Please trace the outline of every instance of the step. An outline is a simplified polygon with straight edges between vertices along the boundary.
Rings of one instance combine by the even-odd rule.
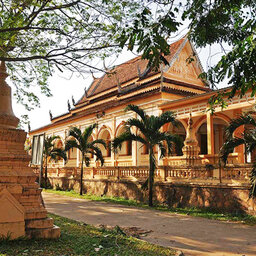
[[[42,219],[47,217],[47,212],[45,208],[34,208],[30,209],[25,206],[24,209],[25,207],[25,220],[36,219]]]
[[[50,228],[36,229],[31,228],[26,230],[26,236],[29,238],[36,238],[53,239],[58,239],[60,236],[60,229],[59,227],[54,225],[54,226]]]
[[[35,229],[41,228],[39,229],[46,228],[52,228],[54,226],[53,223],[53,219],[51,218],[43,218],[45,219],[27,220],[26,221],[26,229],[33,229],[37,228]]]

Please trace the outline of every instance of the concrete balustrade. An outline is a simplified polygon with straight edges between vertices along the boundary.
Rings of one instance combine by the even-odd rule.
[[[229,165],[221,169],[211,166],[212,168],[201,166],[196,167],[176,166],[159,166],[155,172],[155,181],[162,182],[185,182],[192,183],[190,182],[207,183],[211,183],[215,184],[223,181],[226,184],[230,184],[240,182],[247,184],[249,183],[249,177],[252,166],[250,164],[242,165]],[[124,180],[141,181],[146,179],[149,174],[149,170],[147,166],[136,167],[134,166],[106,166],[102,167],[84,167],[84,179],[105,180]],[[58,168],[48,168],[48,177],[51,178],[63,177],[71,179],[80,177],[80,168],[76,167],[60,167]],[[34,171],[39,175],[39,169],[35,168]]]

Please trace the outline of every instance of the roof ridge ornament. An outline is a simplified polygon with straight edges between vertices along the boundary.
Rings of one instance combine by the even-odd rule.
[[[50,121],[54,120],[53,119],[53,116],[51,110],[49,110]]]
[[[94,75],[93,71],[91,69],[90,72],[92,76],[92,77],[94,80],[97,79]]]
[[[77,105],[76,104],[75,100],[73,95],[72,94],[72,98],[71,98],[73,106]]]
[[[103,60],[103,67],[106,72],[108,71],[108,68],[106,67],[105,60]]]
[[[69,100],[67,102],[68,110],[70,113],[71,107]]]
[[[116,74],[115,76],[117,83],[118,93],[122,93],[122,90],[119,79]]]
[[[137,63],[137,70],[139,79],[140,77],[141,79],[142,75],[139,65]]]

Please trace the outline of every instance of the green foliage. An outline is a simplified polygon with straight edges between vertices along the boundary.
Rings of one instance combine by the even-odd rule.
[[[99,145],[102,145],[105,149],[106,147],[106,143],[105,141],[101,139],[97,139],[90,142],[90,139],[94,130],[97,126],[96,122],[95,124],[89,126],[85,128],[86,129],[82,132],[79,128],[75,127],[70,128],[69,132],[69,136],[70,136],[66,142],[65,143],[65,151],[68,151],[73,148],[76,148],[81,152],[82,156],[81,170],[80,181],[80,193],[82,196],[83,190],[83,167],[84,163],[87,167],[90,165],[90,158],[89,154],[92,156],[96,156],[96,161],[100,161],[102,166],[104,164],[104,160],[101,149],[100,150]]]
[[[218,85],[221,81],[228,80],[228,84],[232,87],[230,92],[221,92],[210,100],[213,106],[219,105],[225,107],[227,103],[223,97],[227,95],[230,100],[237,92],[240,97],[244,96],[247,91],[251,90],[251,96],[255,95],[256,90],[255,86],[256,82],[256,75],[254,71],[256,67],[256,22],[255,18],[256,14],[256,2],[248,0],[211,1],[201,0],[197,0],[193,1],[189,0],[187,5],[186,10],[183,14],[183,19],[188,18],[191,22],[189,26],[190,30],[189,34],[189,38],[195,43],[197,47],[204,47],[207,45],[220,44],[223,52],[223,56],[217,64],[209,69],[205,76],[213,85]],[[225,45],[228,45],[231,50],[226,52]]]
[[[76,256],[80,255],[93,256],[99,255],[106,256],[112,256],[117,255],[124,256],[128,255],[149,256],[153,256],[157,255],[162,256],[167,256],[175,255],[175,251],[171,249],[162,247],[145,242],[132,237],[130,237],[120,234],[119,230],[112,230],[100,229],[84,223],[75,221],[55,215],[49,213],[49,217],[54,218],[55,224],[61,228],[61,237],[58,239],[20,239],[12,241],[1,241],[0,246],[0,254],[8,256],[19,255],[47,256],[64,255],[72,255]]]
[[[132,26],[125,27],[122,32],[121,37],[117,39],[121,42],[121,47],[128,41],[128,48],[132,50],[137,45],[137,52],[142,52],[144,58],[149,59],[149,64],[156,68],[162,63],[167,64],[164,58],[165,54],[169,54],[168,42],[168,38],[178,30],[181,23],[177,21],[177,17],[180,13],[183,21],[189,22],[189,30],[188,37],[198,48],[219,44],[221,47],[223,55],[216,65],[210,67],[208,71],[200,76],[211,83],[213,87],[217,87],[219,83],[227,79],[229,85],[232,86],[231,91],[221,92],[212,98],[210,102],[213,109],[216,106],[226,107],[227,102],[224,98],[225,95],[230,99],[237,93],[240,97],[244,96],[246,92],[251,90],[251,96],[254,96],[256,91],[256,21],[256,2],[249,0],[222,0],[218,1],[198,0],[189,0],[183,1],[178,5],[173,1],[152,1],[160,12],[156,14],[148,7],[135,19]],[[227,45],[230,50],[224,50]]]
[[[168,64],[168,63],[164,56],[170,55],[170,50],[169,45],[166,39],[168,37],[173,33],[177,32],[179,27],[181,23],[177,21],[178,8],[167,8],[168,5],[172,6],[174,1],[151,1],[154,3],[158,2],[160,6],[155,13],[151,10],[149,6],[146,6],[140,13],[138,12],[131,25],[123,28],[120,37],[117,38],[117,42],[119,42],[121,47],[124,47],[125,44],[128,44],[128,49],[133,51],[135,46],[137,46],[137,51],[142,53],[142,58],[145,58],[149,60],[148,66],[156,70],[158,69],[161,63]]]
[[[97,124],[93,124],[85,128],[86,129],[82,132],[79,128],[75,127],[70,128],[69,132],[69,136],[71,136],[71,138],[66,141],[65,147],[65,151],[67,151],[73,148],[77,148],[82,154],[83,159],[84,158],[86,166],[89,166],[90,160],[89,154],[96,156],[96,161],[100,161],[102,166],[104,163],[104,159],[100,147],[99,149],[99,145],[103,145],[105,149],[106,147],[106,143],[105,141],[100,139],[94,140],[90,142],[89,140],[94,130],[97,126]]]
[[[236,147],[240,145],[245,145],[246,152],[253,152],[256,148],[256,121],[252,114],[248,113],[244,115],[242,115],[232,120],[231,121],[229,125],[226,129],[225,131],[226,137],[226,139],[220,151],[220,157],[225,166],[226,165],[229,154],[233,152]],[[253,164],[253,165],[250,176],[251,184],[250,197],[255,197],[256,195],[256,160],[252,158]],[[245,129],[245,131],[237,136],[234,136],[234,133],[239,127],[249,125],[253,128],[251,129]]]
[[[47,136],[44,141],[44,148],[43,153],[44,157],[45,175],[44,184],[45,188],[47,188],[49,183],[48,180],[47,176],[47,172],[48,158],[50,161],[54,161],[56,162],[61,159],[61,158],[65,160],[66,163],[67,159],[67,158],[65,150],[62,148],[57,148],[55,145],[56,140],[60,139],[60,137],[58,136]],[[42,185],[41,183],[40,185]]]
[[[178,153],[180,152],[183,145],[182,140],[179,136],[166,132],[162,132],[161,129],[165,124],[171,123],[176,126],[177,124],[174,113],[169,111],[165,112],[159,116],[150,115],[152,116],[147,116],[144,110],[135,105],[128,105],[125,109],[125,111],[131,111],[137,114],[139,118],[132,118],[128,119],[125,123],[125,131],[120,135],[115,138],[112,143],[112,147],[115,152],[122,147],[123,142],[128,141],[135,141],[139,142],[145,146],[149,148],[149,176],[145,184],[142,188],[149,188],[149,206],[152,206],[153,187],[154,181],[154,174],[156,167],[156,162],[155,155],[153,149],[156,145],[160,151],[160,158],[163,158],[167,152],[165,142],[169,153],[173,152],[173,148],[176,147]],[[132,132],[133,128],[137,129],[136,133]],[[148,187],[146,184],[148,182]]]
[[[24,125],[25,126],[29,126],[30,124],[29,118],[28,115],[22,115],[20,118],[20,123],[19,121],[18,128],[21,129],[25,129]]]
[[[52,96],[48,84],[48,79],[54,72],[54,70],[76,72],[82,73],[87,72],[91,69],[95,71],[103,71],[98,67],[93,66],[92,61],[93,58],[105,58],[121,52],[115,40],[119,35],[119,29],[124,23],[128,24],[133,17],[136,10],[143,8],[143,4],[138,1],[126,0],[117,1],[95,0],[46,0],[42,1],[32,0],[13,1],[3,0],[0,4],[0,61],[6,61],[11,80],[16,88],[15,93],[16,99],[28,109],[39,106],[39,98],[32,86],[37,86],[44,95],[48,96]]]
[[[231,92],[222,93],[212,98],[211,104],[225,107],[227,103],[222,97],[226,95],[231,99],[237,92],[242,98],[249,89],[254,97],[256,90],[256,42],[255,38],[256,28],[256,2],[249,0],[222,0],[218,1],[198,0],[190,0],[182,1],[178,4],[173,0],[143,0],[139,1],[127,0],[114,1],[106,0],[74,0],[16,1],[2,0],[0,4],[0,60],[5,60],[10,73],[10,77],[16,88],[15,93],[17,100],[29,109],[39,105],[39,99],[32,87],[37,84],[43,94],[50,97],[51,93],[47,83],[49,76],[53,74],[55,69],[82,73],[94,68],[94,72],[103,70],[93,65],[91,61],[95,58],[102,59],[120,53],[121,49],[126,47],[130,50],[142,53],[142,57],[149,60],[149,67],[154,70],[158,69],[161,63],[168,64],[164,57],[170,53],[169,38],[176,35],[183,21],[189,21],[189,30],[188,37],[198,47],[217,44],[221,45],[223,55],[217,64],[213,66],[205,73],[201,77],[210,81],[213,86],[227,78],[228,84],[232,87]],[[227,44],[231,50],[224,50]]]
[[[56,148],[55,143],[57,139],[61,139],[60,138],[59,136],[48,136],[45,138],[44,145],[44,149],[43,153],[45,158],[50,158],[50,160],[57,161],[61,158],[63,158],[66,162],[67,160],[66,152],[61,148]]]

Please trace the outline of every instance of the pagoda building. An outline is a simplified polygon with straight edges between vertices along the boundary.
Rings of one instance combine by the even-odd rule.
[[[224,141],[224,131],[231,119],[244,112],[250,110],[255,99],[251,97],[249,92],[244,98],[234,97],[229,103],[228,107],[224,109],[217,107],[213,116],[208,110],[208,100],[217,92],[209,89],[209,85],[198,77],[203,71],[198,55],[190,41],[185,37],[170,45],[170,55],[166,57],[169,65],[164,65],[157,71],[150,68],[147,60],[137,57],[117,66],[99,78],[94,78],[94,80],[73,108],[70,108],[68,112],[56,117],[51,117],[51,123],[30,132],[31,137],[37,134],[56,135],[60,136],[63,146],[68,134],[69,128],[73,126],[83,129],[93,123],[97,123],[98,127],[90,139],[103,139],[109,142],[116,136],[122,133],[125,121],[135,114],[123,111],[128,104],[135,104],[142,108],[150,115],[158,115],[165,111],[174,111],[181,125],[175,127],[167,124],[164,129],[179,135],[184,138],[185,144],[182,155],[171,155],[159,160],[157,165],[166,166],[177,166],[187,164],[198,165],[207,163],[215,165],[218,161],[218,154]],[[143,147],[137,142],[126,143],[118,154],[108,149],[102,149],[105,160],[105,166],[148,166],[148,155],[147,148]],[[69,152],[66,167],[79,167],[81,163],[81,154],[74,149]],[[239,146],[230,156],[228,162],[233,163],[244,163],[246,159],[243,146]],[[60,161],[56,166],[63,167],[65,162]],[[97,163],[92,158],[91,165],[97,167]],[[188,158],[197,159],[192,163]],[[186,61],[192,57],[193,61]],[[156,148],[155,155],[159,154]],[[240,134],[243,131],[235,131]]]

